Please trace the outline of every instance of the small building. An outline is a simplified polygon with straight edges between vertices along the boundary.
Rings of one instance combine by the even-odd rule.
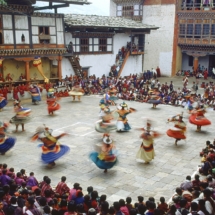
[[[1,63],[0,72],[5,80],[9,73],[13,81],[18,81],[20,76],[22,75],[26,81],[37,80],[43,80],[43,77],[39,74],[37,70],[33,65],[33,61],[35,57],[40,57],[42,60],[44,74],[49,78],[57,79],[62,77],[62,61],[63,55],[66,51],[64,20],[64,15],[56,13],[47,13],[36,12],[34,11],[45,9],[54,9],[57,13],[57,8],[62,7],[66,7],[70,4],[90,4],[85,0],[58,0],[54,1],[50,0],[45,1],[50,3],[45,7],[34,7],[36,0],[24,0],[20,1],[14,0],[8,0],[6,5],[0,4],[0,59]],[[56,2],[61,4],[53,4]]]
[[[84,71],[90,75],[95,75],[100,78],[103,74],[108,75],[112,67],[117,67],[118,75],[127,75],[135,73],[139,73],[143,71],[142,64],[143,66],[143,58],[145,50],[145,35],[150,35],[151,31],[158,29],[156,26],[146,24],[122,17],[88,15],[66,14],[64,19],[65,25],[65,36],[66,44],[72,44],[73,48],[73,56],[68,56],[63,58],[62,63],[63,76],[68,75],[75,74],[79,75],[79,73]]]

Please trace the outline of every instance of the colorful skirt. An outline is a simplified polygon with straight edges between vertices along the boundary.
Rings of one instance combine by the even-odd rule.
[[[145,146],[144,144],[144,140],[140,147],[137,153],[136,157],[137,161],[143,162],[141,161],[149,162],[154,159],[155,155],[154,148],[153,149],[153,144],[149,142],[146,141],[145,145],[146,144]]]
[[[148,103],[153,104],[160,104],[161,102],[161,100],[151,99],[150,100],[149,98]]]
[[[100,121],[98,121],[95,126],[95,130],[98,132],[103,133],[108,133],[113,130],[116,130],[117,128],[116,124],[107,123],[103,123]]]
[[[186,137],[184,133],[185,132],[183,132],[180,130],[168,129],[170,130],[167,130],[166,134],[170,137],[177,139],[186,139]]]
[[[127,122],[125,123],[122,121],[117,121],[116,127],[117,125],[117,131],[129,131],[131,128],[129,124]]]
[[[32,102],[36,102],[41,101],[41,96],[37,94],[34,95],[33,93],[32,98]]]
[[[60,109],[60,105],[57,103],[53,104],[55,105],[48,105],[48,112],[50,113],[56,111]]]
[[[4,108],[8,103],[9,102],[5,99],[3,99],[0,103],[0,109]]]
[[[0,153],[5,153],[9,150],[15,145],[16,139],[17,138],[9,137],[5,139],[3,143],[0,143]]]
[[[56,153],[54,152],[52,152],[42,153],[41,158],[43,162],[47,164],[52,163],[64,155],[68,152],[69,152],[70,148],[68,146],[64,145],[60,145],[60,151]]]
[[[30,119],[30,117],[29,116],[25,117],[19,117],[15,116],[11,118],[10,123],[15,124],[23,124],[27,123]]]
[[[189,122],[192,124],[199,126],[204,126],[209,125],[211,124],[211,120],[210,122],[206,117],[202,116],[197,116],[194,114],[189,117]]]
[[[97,152],[91,152],[89,156],[91,160],[95,163],[98,168],[103,169],[111,169],[117,162],[117,158],[116,160],[112,162],[101,160],[98,158],[99,153]]]

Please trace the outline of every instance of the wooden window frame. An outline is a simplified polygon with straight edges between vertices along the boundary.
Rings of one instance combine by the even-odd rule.
[[[74,37],[74,41],[73,46],[75,51],[73,51],[78,54],[112,54],[113,52],[113,37],[79,37]],[[112,46],[111,51],[108,51],[108,46]],[[108,38],[109,39],[111,38],[111,42],[108,42]],[[78,38],[79,42],[79,43],[76,42]],[[92,42],[90,42],[90,39],[92,39]],[[78,51],[75,50],[80,50]],[[97,41],[99,42],[96,42]],[[80,48],[77,48],[78,47]]]
[[[80,52],[83,53],[88,53],[89,51],[89,38],[80,38]]]
[[[50,44],[50,38],[51,40],[50,35],[50,27],[48,26],[38,26],[39,43],[42,44]],[[41,29],[42,27],[43,31],[41,33]]]
[[[99,38],[99,51],[103,52],[107,52],[107,38]]]

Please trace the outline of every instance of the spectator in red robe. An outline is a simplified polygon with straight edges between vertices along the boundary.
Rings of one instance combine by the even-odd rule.
[[[13,99],[19,101],[19,100],[18,91],[19,93],[18,87],[14,87],[13,90]]]

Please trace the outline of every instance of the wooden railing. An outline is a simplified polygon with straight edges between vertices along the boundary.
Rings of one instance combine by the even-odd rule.
[[[200,45],[215,45],[215,38],[209,38],[211,39],[203,38],[178,38],[178,43],[181,44],[185,44]]]

